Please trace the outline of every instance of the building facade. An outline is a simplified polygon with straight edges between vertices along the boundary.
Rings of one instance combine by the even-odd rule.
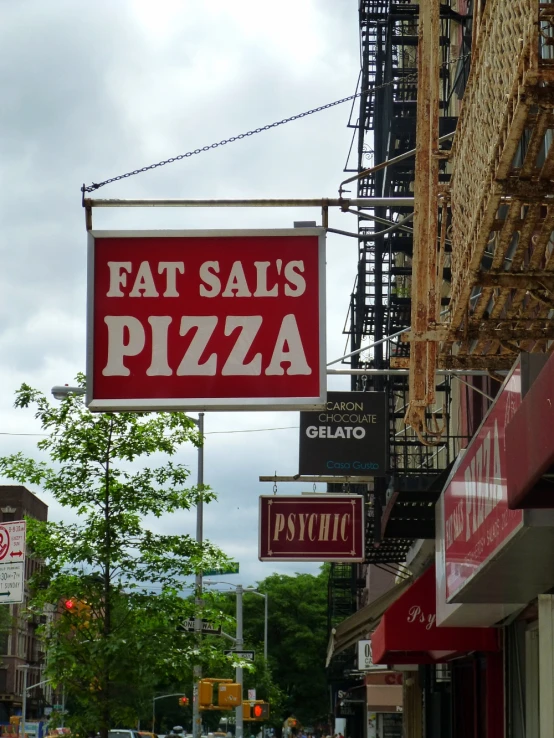
[[[354,373],[352,389],[385,391],[389,398],[389,466],[387,476],[369,485],[366,565],[394,572],[394,584],[381,596],[364,595],[361,567],[351,577],[359,588],[356,609],[330,629],[328,664],[366,687],[364,738],[549,738],[554,735],[554,419],[554,330],[551,274],[554,267],[554,3],[535,0],[419,0],[360,0],[361,77],[359,113],[351,119],[358,154],[350,169],[360,197],[414,196],[414,208],[359,209],[359,277],[351,302],[351,335]],[[379,674],[402,675],[402,726],[388,719],[393,705],[379,711]],[[362,640],[371,642],[371,665],[362,674],[355,671],[356,644]]]
[[[25,570],[25,602],[9,606],[11,620],[10,629],[0,635],[0,724],[9,722],[10,716],[21,714],[24,674],[21,666],[28,665],[27,685],[40,683],[45,660],[45,656],[41,642],[36,633],[38,626],[46,621],[46,615],[29,615],[25,612],[29,595],[28,581],[41,563],[26,555]],[[27,516],[42,521],[47,521],[48,506],[24,486],[0,485],[0,523],[22,520]],[[28,691],[27,714],[29,719],[40,718],[44,713],[44,706],[51,703],[51,692],[46,686]]]

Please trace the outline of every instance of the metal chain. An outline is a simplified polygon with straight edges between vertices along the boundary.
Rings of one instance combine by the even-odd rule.
[[[105,180],[101,182],[88,185],[83,184],[81,191],[84,197],[86,193],[91,193],[106,185],[176,162],[243,139],[294,121],[353,100],[365,94],[373,93],[379,90],[395,84],[398,80],[394,79],[390,81],[353,94],[335,101],[269,124],[208,145],[158,162]],[[471,56],[467,54],[442,64],[445,66],[462,61]],[[404,78],[404,82],[417,81],[417,72]]]

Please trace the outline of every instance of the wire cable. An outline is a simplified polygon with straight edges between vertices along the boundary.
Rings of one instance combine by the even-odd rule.
[[[86,193],[91,193],[106,185],[188,158],[255,135],[334,107],[362,96],[396,84],[397,80],[393,79],[382,84],[365,89],[348,96],[289,117],[222,140],[203,147],[192,150],[147,166],[142,167],[97,183],[92,183],[88,185],[83,184],[81,188],[83,199]],[[440,66],[448,66],[471,56],[467,54],[453,59]],[[417,81],[417,73],[404,78],[404,82]]]

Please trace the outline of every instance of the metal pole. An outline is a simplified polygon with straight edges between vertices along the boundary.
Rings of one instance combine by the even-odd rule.
[[[201,738],[201,713],[199,707],[199,682],[202,676],[202,668],[200,664],[195,664],[193,671],[193,738]],[[195,582],[196,586],[196,609],[197,609],[194,627],[195,636],[199,647],[201,642],[202,626],[201,610],[202,604],[202,589],[203,585],[202,572],[197,573]],[[197,424],[199,432],[202,437],[202,444],[198,448],[198,457],[197,486],[200,487],[204,481],[204,449],[203,445],[204,423],[204,413],[200,412]],[[197,504],[196,533],[196,540],[198,544],[203,544],[203,502],[200,500]]]
[[[265,609],[264,632],[264,659],[267,666],[268,652],[268,595],[269,594],[265,593]]]
[[[103,208],[110,207],[253,207],[337,207],[344,209],[351,207],[362,207],[366,208],[379,207],[414,207],[414,197],[369,197],[367,198],[291,198],[269,199],[140,199],[117,199],[85,198],[83,203],[86,208],[99,207]]]
[[[243,589],[242,585],[236,585],[236,651],[242,650],[243,646]],[[240,685],[240,700],[235,712],[236,718],[236,723],[235,738],[243,738],[243,708],[242,704],[243,690],[243,671],[242,667],[236,667],[236,683]]]
[[[22,715],[20,727],[20,738],[25,738],[26,711],[27,701],[27,693],[28,665],[21,667],[24,672],[23,683],[22,706]]]
[[[374,376],[409,376],[409,369],[344,369],[338,370],[328,369],[326,375],[351,375]],[[439,369],[435,371],[437,376],[490,376],[490,371],[484,370],[462,369]],[[499,369],[494,372],[504,377],[508,371],[504,369]]]
[[[156,702],[155,697],[152,702],[152,725],[151,732],[154,733],[155,733],[155,706]]]

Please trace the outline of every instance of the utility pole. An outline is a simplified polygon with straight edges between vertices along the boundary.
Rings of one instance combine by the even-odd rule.
[[[193,723],[192,730],[193,738],[201,738],[201,713],[199,707],[199,682],[202,676],[202,668],[200,664],[195,664],[193,671]],[[195,585],[196,583],[196,616],[194,624],[195,637],[197,641],[198,647],[200,647],[202,632],[202,598],[203,576],[201,571],[196,574]],[[198,459],[197,482],[198,487],[202,486],[204,482],[204,451],[203,442],[204,420],[204,413],[201,412],[196,422],[199,432],[202,437],[202,445],[198,447]],[[197,504],[196,531],[196,541],[199,545],[203,543],[203,502],[200,500]],[[241,709],[241,726],[242,724],[242,707]]]
[[[242,585],[236,585],[236,651],[242,650],[243,646],[243,589]],[[243,671],[242,667],[236,667],[236,683],[240,685],[240,694],[241,698],[235,712],[236,718],[235,738],[243,738],[243,707],[242,703],[243,693]]]
[[[26,722],[27,697],[27,693],[28,675],[29,665],[22,665],[17,668],[22,669],[24,674],[23,679],[22,702],[22,714],[20,724],[20,737],[25,738]],[[242,709],[241,714],[242,716]]]

